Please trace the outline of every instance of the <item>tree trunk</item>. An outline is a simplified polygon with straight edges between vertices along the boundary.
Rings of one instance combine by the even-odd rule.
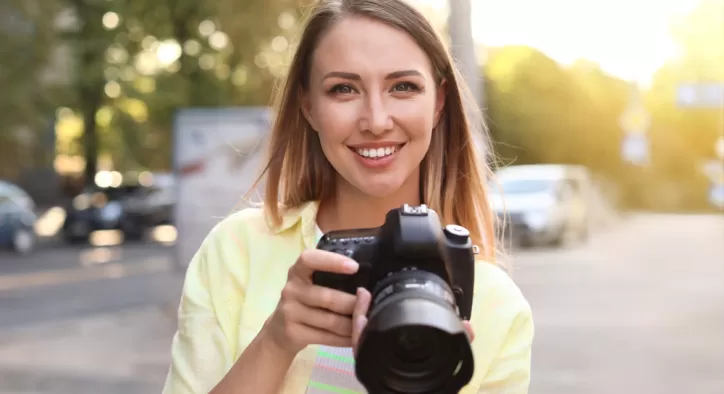
[[[80,1],[76,3],[78,17],[81,22],[81,27],[78,38],[79,52],[79,65],[82,75],[77,75],[78,80],[79,106],[81,110],[84,124],[81,139],[84,147],[83,151],[85,160],[84,179],[84,185],[89,186],[94,184],[97,171],[97,165],[99,146],[96,118],[96,114],[102,105],[105,80],[103,69],[103,58],[106,48],[102,35],[103,29],[101,22],[104,10],[97,6]]]

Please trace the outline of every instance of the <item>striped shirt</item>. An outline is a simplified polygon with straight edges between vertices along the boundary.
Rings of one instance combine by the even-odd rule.
[[[309,202],[284,214],[281,227],[271,229],[261,209],[245,209],[226,218],[210,232],[188,267],[178,314],[178,328],[172,343],[172,360],[164,388],[163,394],[193,394],[207,393],[220,381],[259,331],[276,306],[287,277],[287,271],[303,250],[315,247],[319,236],[316,224],[317,202]],[[534,329],[530,307],[518,288],[506,273],[493,264],[479,261],[476,266],[475,290],[471,323],[477,338],[472,344],[475,362],[475,370],[471,381],[460,393],[526,394],[529,390],[531,351]],[[354,362],[351,349],[322,346],[308,346],[297,355],[287,373],[279,394],[297,394],[366,393],[354,377]]]

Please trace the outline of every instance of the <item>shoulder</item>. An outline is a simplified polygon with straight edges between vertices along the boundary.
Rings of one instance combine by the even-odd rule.
[[[514,333],[515,326],[532,326],[533,314],[529,303],[520,289],[508,273],[500,267],[491,263],[480,261],[476,264],[475,290],[471,323],[476,331],[476,336],[482,333],[481,338],[497,339],[501,342],[510,340],[509,335]],[[529,340],[521,337],[520,340]]]
[[[219,222],[212,231],[211,234],[217,236],[226,236],[232,234],[255,232],[261,232],[268,233],[269,231],[265,218],[263,208],[259,207],[247,208],[234,212]]]
[[[476,280],[471,322],[476,339],[472,344],[475,362],[475,370],[472,382],[462,393],[478,392],[479,388],[485,392],[508,392],[522,393],[527,392],[527,385],[530,367],[530,350],[532,346],[534,329],[532,312],[528,302],[519,288],[505,270],[491,263],[480,261],[476,264]]]
[[[480,261],[476,265],[475,290],[471,323],[476,337],[472,344],[475,362],[475,370],[473,378],[468,386],[461,393],[495,392],[528,393],[531,353],[534,329],[531,308],[520,289],[506,271],[491,263]]]
[[[264,219],[263,209],[259,208],[246,208],[233,213],[222,220],[213,227],[203,242],[201,248],[202,251],[207,251],[218,248],[226,248],[230,245],[237,244],[251,235],[262,235],[271,233]]]
[[[303,226],[296,225],[300,222],[304,223],[309,203],[283,212],[281,225],[275,226],[271,223],[268,212],[262,207],[245,208],[234,213],[221,220],[209,233],[199,249],[196,259],[204,260],[204,264],[221,276],[229,271],[246,276],[251,265],[263,265],[265,270],[276,264],[286,263],[292,257],[296,258],[301,251],[301,243],[299,239],[304,235]]]
[[[269,238],[270,232],[264,218],[263,210],[259,208],[246,208],[231,214],[217,223],[207,235],[198,250],[191,263],[190,268],[195,264],[212,275],[226,274],[230,271],[237,271],[246,264],[249,246],[258,244],[260,239]]]
[[[506,268],[496,264],[484,261],[476,261],[475,282],[475,294],[488,298],[494,298],[506,302],[500,306],[508,309],[521,311],[530,310],[530,305],[520,289],[511,276]]]

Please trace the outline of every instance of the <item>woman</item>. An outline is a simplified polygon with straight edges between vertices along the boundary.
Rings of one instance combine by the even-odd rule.
[[[383,223],[387,212],[404,204],[426,204],[439,213],[444,223],[458,223],[469,229],[474,243],[480,246],[470,334],[482,339],[474,340],[475,374],[462,393],[527,393],[533,328],[530,307],[508,275],[495,265],[494,216],[488,206],[483,171],[472,138],[476,122],[467,118],[463,85],[442,42],[425,18],[401,0],[321,0],[313,9],[294,58],[283,90],[271,139],[263,209],[244,209],[221,222],[208,236],[188,268],[179,313],[179,322],[172,348],[172,361],[164,393],[223,393],[284,394],[363,392],[353,374],[352,352],[364,323],[371,295],[362,289],[356,296],[312,285],[311,274],[316,270],[353,274],[358,264],[340,255],[314,250],[321,233],[341,229],[377,227]]]

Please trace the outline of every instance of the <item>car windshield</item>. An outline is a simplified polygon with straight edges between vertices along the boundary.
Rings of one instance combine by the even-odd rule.
[[[4,194],[0,193],[0,212],[6,212],[11,211],[16,209],[13,200],[8,196]]]
[[[526,194],[546,192],[551,190],[554,184],[553,180],[527,179],[518,179],[514,180],[503,180],[497,185],[495,184],[491,185],[491,190],[496,193],[501,193],[509,195],[512,194]]]

